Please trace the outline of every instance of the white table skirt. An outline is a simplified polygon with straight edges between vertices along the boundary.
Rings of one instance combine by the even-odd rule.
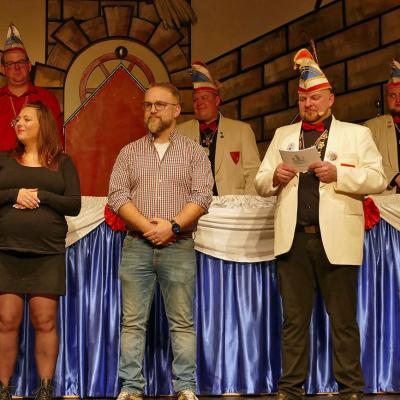
[[[195,235],[196,250],[211,256],[229,261],[246,262],[268,261],[273,259],[273,225],[275,197],[265,198],[254,196],[230,196],[214,197],[208,213],[199,220],[198,229]],[[66,241],[67,247],[79,240],[86,235],[104,221],[104,207],[107,202],[107,197],[83,197],[81,213],[76,217],[67,217],[68,233]],[[398,230],[400,230],[400,194],[378,195],[371,196],[381,212],[381,217]]]

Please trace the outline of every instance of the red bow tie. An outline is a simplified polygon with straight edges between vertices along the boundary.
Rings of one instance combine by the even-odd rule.
[[[217,121],[214,121],[208,124],[203,122],[200,123],[200,130],[203,131],[207,129],[212,130],[210,131],[214,131],[218,128],[218,124]]]
[[[400,122],[400,116],[394,116],[393,119],[396,124],[399,124]]]
[[[321,133],[325,131],[325,127],[323,123],[324,122],[320,122],[315,124],[311,124],[306,122],[302,122],[302,130],[307,131],[311,131],[313,130]]]

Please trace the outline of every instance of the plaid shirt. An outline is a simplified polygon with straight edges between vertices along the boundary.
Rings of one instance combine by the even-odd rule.
[[[110,180],[108,200],[112,210],[118,212],[120,207],[131,201],[146,218],[162,218],[166,220],[172,220],[184,207],[188,203],[194,203],[207,210],[212,200],[213,179],[208,158],[204,150],[201,146],[185,136],[179,135],[175,129],[170,135],[170,144],[161,162],[153,142],[153,137],[150,132],[144,137],[125,146],[120,152],[114,165]],[[187,231],[195,230],[197,223],[186,228]]]

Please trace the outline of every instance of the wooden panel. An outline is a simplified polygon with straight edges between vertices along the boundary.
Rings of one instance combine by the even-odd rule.
[[[72,158],[78,170],[81,182],[81,191],[84,196],[107,196],[109,179],[116,157],[123,146],[145,135],[147,131],[143,121],[143,112],[141,104],[145,95],[136,82],[123,68],[119,68],[89,101],[85,103],[75,116],[65,125],[66,145],[66,151]],[[111,97],[113,101],[109,102]]]

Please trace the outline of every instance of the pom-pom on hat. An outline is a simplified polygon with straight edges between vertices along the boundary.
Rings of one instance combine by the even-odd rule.
[[[214,93],[218,96],[220,86],[219,82],[213,79],[206,65],[200,61],[192,62],[191,74],[192,82],[194,91],[198,92],[199,91],[208,91]]]
[[[300,49],[294,57],[294,69],[300,69],[300,77],[299,82],[298,93],[306,93],[318,91],[326,89],[332,89],[331,85],[317,63],[314,59],[310,52],[306,49]]]

